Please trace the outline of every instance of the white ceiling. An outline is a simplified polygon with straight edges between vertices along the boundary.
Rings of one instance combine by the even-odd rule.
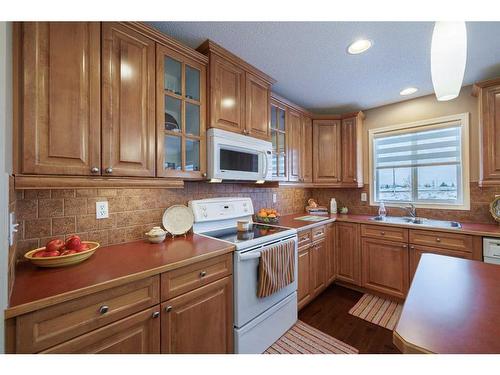
[[[196,49],[208,37],[279,81],[273,86],[273,91],[306,108],[318,113],[326,112],[335,113],[376,107],[387,104],[433,93],[430,71],[430,52],[433,22],[150,22],[151,26]],[[464,80],[464,86],[479,80],[500,76],[500,22],[467,22],[468,46],[467,63]],[[361,37],[371,39],[374,43],[371,49],[361,55],[348,55],[345,50],[351,42]],[[400,97],[400,90],[409,86],[416,86],[420,91],[408,97]]]

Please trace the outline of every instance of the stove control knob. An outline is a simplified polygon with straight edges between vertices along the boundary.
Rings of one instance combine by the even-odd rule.
[[[209,216],[207,214],[207,212],[203,212],[203,216],[205,217]]]

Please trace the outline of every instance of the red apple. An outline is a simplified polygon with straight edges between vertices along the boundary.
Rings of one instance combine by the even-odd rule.
[[[66,249],[71,250],[79,250],[81,247],[81,240],[79,236],[73,235],[68,238],[65,245]]]
[[[56,250],[57,251],[46,251],[44,257],[56,257],[60,255],[60,252]]]
[[[46,251],[48,252],[55,251],[59,251],[63,248],[64,244],[64,243],[62,240],[58,239],[53,239],[46,244]]]
[[[46,251],[44,250],[40,250],[42,251],[38,251],[32,255],[34,256],[32,257],[45,257]]]

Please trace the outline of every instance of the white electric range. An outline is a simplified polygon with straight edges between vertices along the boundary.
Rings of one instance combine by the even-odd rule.
[[[251,198],[216,198],[190,201],[189,205],[193,212],[195,220],[193,228],[194,233],[229,242],[235,245],[236,249],[233,259],[234,307],[234,339],[235,353],[262,353],[289,329],[297,320],[297,233],[295,229],[264,225],[254,223],[252,231],[244,232],[237,232],[236,227],[237,220],[246,220],[251,221],[254,211]],[[268,247],[291,239],[295,242],[295,277],[293,282],[272,295],[264,298],[257,298],[259,257],[261,251]]]

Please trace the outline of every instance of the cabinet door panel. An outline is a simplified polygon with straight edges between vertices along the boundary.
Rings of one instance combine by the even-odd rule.
[[[326,259],[326,244],[325,240],[323,240],[313,244],[311,250],[311,272],[312,293],[313,297],[314,297],[321,293],[325,289],[326,285],[326,272],[327,268]]]
[[[336,229],[335,224],[331,223],[327,225],[326,240],[326,284],[328,285],[332,283],[335,279],[335,270],[336,256],[335,252],[336,246],[335,247]]]
[[[215,354],[232,353],[233,349],[232,288],[232,277],[227,277],[172,299],[162,304],[161,338],[162,353],[183,354]]]
[[[268,84],[249,73],[246,73],[246,120],[245,124],[248,134],[254,137],[266,140],[271,140],[269,122],[270,117],[269,112],[270,89]]]
[[[341,131],[342,169],[342,183],[353,183],[357,182],[357,151],[356,128],[356,118],[348,118],[342,120]]]
[[[313,179],[313,135],[312,120],[307,117],[303,117],[302,122],[302,133],[301,137],[302,141],[301,149],[302,165],[302,181],[306,183],[311,183]]]
[[[408,245],[403,243],[374,239],[362,238],[362,283],[363,287],[398,297],[404,298],[408,289]]]
[[[424,246],[420,246],[410,245],[409,261],[409,265],[410,281],[411,282],[415,274],[419,261],[423,253],[429,253],[460,258],[467,259],[472,259],[472,254],[467,252],[456,251]]]
[[[90,175],[93,167],[100,169],[100,23],[82,22],[31,22],[22,24],[22,100],[22,129],[20,134],[22,143],[21,168],[22,173],[43,174]]]
[[[359,224],[346,223],[342,222],[336,223],[337,228],[336,257],[337,255],[336,263],[337,271],[336,276],[339,280],[359,285],[361,285],[361,253],[359,237]]]
[[[481,99],[482,106],[481,111],[481,129],[482,133],[481,154],[481,162],[480,183],[486,185],[500,185],[500,152],[498,151],[500,147],[500,85],[486,88],[482,90]]]
[[[160,318],[155,314],[159,314],[159,305],[128,317],[106,326],[44,351],[43,353],[62,354],[160,354]]]
[[[302,142],[301,137],[301,118],[299,113],[292,110],[287,110],[288,139],[288,143],[289,181],[300,181],[301,177],[301,146]]]
[[[311,291],[311,282],[310,278],[311,262],[311,247],[307,247],[299,252],[298,257],[298,308],[300,309],[312,299]]]
[[[245,129],[244,118],[244,107],[245,79],[243,70],[215,55],[211,53],[210,58],[210,78],[211,82],[210,87],[211,96],[210,103],[210,116],[211,120],[209,126],[240,133]]]
[[[102,87],[103,99],[102,128],[102,163],[105,174],[116,176],[155,176],[155,42],[124,26],[116,23],[102,23],[103,63]]]
[[[314,172],[313,181],[320,183],[339,183],[341,179],[341,158],[340,149],[341,125],[340,120],[316,120],[313,125],[313,160]]]

